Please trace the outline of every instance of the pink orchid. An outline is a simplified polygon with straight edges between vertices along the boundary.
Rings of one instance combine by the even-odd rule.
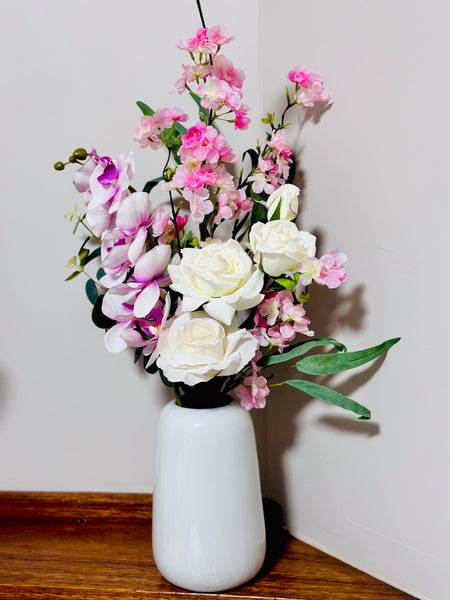
[[[161,300],[145,319],[137,319],[132,317],[118,322],[106,332],[105,339],[105,345],[109,352],[118,353],[127,347],[136,348],[143,347],[143,355],[147,356],[153,353],[158,343],[160,331],[163,329],[167,318],[170,306],[170,295],[165,295],[164,309]]]
[[[333,249],[319,259],[320,267],[320,274],[314,277],[314,281],[320,285],[324,285],[331,289],[337,288],[342,282],[346,281],[348,277],[345,271],[344,265],[347,260],[345,253],[340,253],[338,249]]]
[[[121,202],[127,194],[130,182],[134,174],[134,155],[130,152],[126,159],[121,155],[115,161],[108,157],[97,157],[96,161],[97,163],[89,179],[89,186],[93,199],[96,203],[107,207],[110,213],[117,212]]]

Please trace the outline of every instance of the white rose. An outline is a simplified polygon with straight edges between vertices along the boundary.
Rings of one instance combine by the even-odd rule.
[[[295,270],[298,264],[307,258],[315,256],[315,236],[305,231],[299,231],[294,223],[286,220],[277,220],[264,223],[258,222],[253,225],[250,232],[250,246],[256,262],[260,263],[265,273],[273,277],[277,277],[287,272]]]
[[[159,354],[157,364],[169,381],[176,382],[182,382],[191,386],[207,381],[217,376],[225,376],[239,373],[251,360],[257,351],[257,342],[250,332],[244,329],[239,329],[235,326],[227,327],[210,317],[203,311],[197,311],[182,314],[172,320],[169,328],[164,330],[161,334],[158,346]]]
[[[280,206],[280,210],[279,219],[286,220],[292,220],[297,216],[299,204],[298,198],[300,190],[297,186],[290,184],[284,184],[271,193],[267,200],[267,208],[268,210],[267,217],[270,221],[278,206]]]
[[[213,241],[200,248],[185,248],[179,265],[169,265],[168,270],[172,281],[171,288],[183,295],[182,311],[193,311],[203,305],[204,310],[211,316],[227,325],[232,322],[236,310],[245,310],[256,306],[263,298],[261,291],[264,281],[263,274],[236,240],[230,239],[225,242]]]

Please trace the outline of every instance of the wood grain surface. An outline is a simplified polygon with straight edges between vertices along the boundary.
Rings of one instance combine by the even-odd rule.
[[[156,569],[151,552],[151,497],[147,495],[109,494],[0,493],[0,599],[50,599],[95,600],[113,599],[142,600],[146,598],[166,600],[250,599],[297,600],[414,600],[410,596],[383,583],[300,541],[287,536],[280,526],[280,513],[273,503],[266,503],[268,530],[268,552],[264,566],[256,578],[244,586],[227,592],[214,594],[199,594],[180,589],[165,581]]]

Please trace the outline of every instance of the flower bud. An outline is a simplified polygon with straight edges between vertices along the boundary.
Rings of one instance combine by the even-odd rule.
[[[83,148],[76,148],[73,153],[73,157],[78,160],[85,160],[87,157],[87,151]]]
[[[65,166],[63,162],[59,161],[54,164],[54,169],[60,171],[64,170]]]

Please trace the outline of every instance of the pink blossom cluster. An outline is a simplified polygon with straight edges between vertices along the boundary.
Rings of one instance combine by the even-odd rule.
[[[216,54],[220,47],[225,44],[231,42],[233,38],[227,35],[224,26],[215,26],[210,28],[203,27],[198,29],[195,36],[186,41],[178,40],[176,44],[178,48],[188,51],[189,53],[212,54],[212,55]]]
[[[283,352],[284,348],[295,338],[298,333],[308,336],[313,336],[314,332],[309,330],[310,321],[306,316],[303,304],[295,302],[293,294],[290,290],[286,289],[279,292],[265,292],[265,299],[258,305],[254,318],[255,328],[251,331],[257,340],[260,347],[265,347],[270,345],[277,346],[279,352]]]
[[[306,107],[313,107],[316,102],[329,101],[329,95],[325,89],[320,75],[311,72],[309,68],[296,66],[289,72],[288,77],[289,80],[296,84],[296,102]]]
[[[284,130],[274,130],[267,142],[264,151],[259,155],[257,166],[252,174],[247,180],[252,183],[252,191],[258,194],[263,192],[270,194],[281,185],[285,184],[288,177],[293,151],[291,147],[287,142],[286,135]]]
[[[181,136],[181,146],[178,152],[181,164],[177,169],[172,179],[167,185],[167,189],[178,189],[189,203],[191,220],[196,223],[202,223],[206,215],[216,210],[214,223],[218,224],[223,220],[235,218],[239,219],[252,208],[252,200],[246,197],[244,190],[236,188],[234,179],[225,169],[225,164],[234,162],[236,158],[227,144],[223,136],[219,134],[215,128],[207,125],[201,121],[187,130],[185,134]]]
[[[133,131],[133,139],[138,143],[141,148],[145,148],[149,146],[155,150],[161,147],[163,143],[161,136],[165,129],[170,129],[175,122],[186,122],[189,116],[180,109],[176,108],[172,109],[165,108],[159,109],[152,115],[145,115],[141,117],[140,124]]]
[[[252,370],[251,374],[244,379],[242,384],[238,385],[234,390],[242,406],[248,411],[254,408],[264,408],[266,404],[266,397],[271,393],[267,384],[267,380],[264,376],[257,374],[262,368],[257,364],[262,355],[261,351],[257,351],[256,355],[252,360],[250,364]]]
[[[177,91],[181,94],[187,89],[197,94],[200,98],[200,103],[203,108],[213,111],[216,118],[223,118],[228,121],[233,122],[236,129],[247,129],[250,121],[247,115],[249,108],[243,102],[242,87],[245,76],[242,70],[235,68],[230,59],[223,55],[218,53],[222,45],[229,42],[232,38],[228,37],[222,27],[200,28],[196,36],[184,42],[180,40],[177,44],[178,47],[189,52],[194,59],[194,54],[199,53],[198,61],[193,64],[183,65],[183,75],[175,84]],[[230,112],[234,112],[234,117],[230,116]],[[218,110],[224,110],[219,115]]]

